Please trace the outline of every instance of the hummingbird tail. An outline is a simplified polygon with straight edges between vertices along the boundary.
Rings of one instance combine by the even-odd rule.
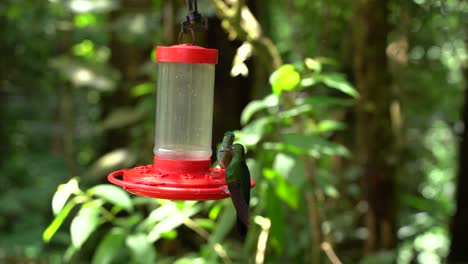
[[[248,226],[239,218],[237,218],[236,227],[237,225],[237,230],[240,235],[243,239],[245,239],[248,231]]]

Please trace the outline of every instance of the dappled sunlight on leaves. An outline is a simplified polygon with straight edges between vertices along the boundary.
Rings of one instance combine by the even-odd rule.
[[[145,117],[146,113],[145,111],[137,108],[126,107],[122,107],[114,110],[104,119],[100,125],[101,128],[105,130],[108,129],[117,129],[125,127],[136,123],[141,120]]]
[[[269,80],[272,87],[273,94],[280,95],[284,91],[288,91],[292,90],[299,84],[301,79],[299,74],[292,65],[287,64],[282,66],[271,75]]]
[[[108,153],[104,155],[92,164],[86,173],[84,174],[86,178],[88,177],[92,178],[99,177],[106,175],[112,171],[122,168],[128,168],[134,164],[136,157],[132,152],[127,149],[118,149]]]
[[[114,90],[118,79],[118,74],[113,70],[109,68],[102,66],[93,65],[88,63],[81,62],[70,57],[66,56],[55,58],[50,61],[51,66],[57,70],[68,80],[76,87],[83,87],[96,89],[99,91],[106,92]]]
[[[188,13],[184,1],[59,0],[33,1],[1,0],[0,5],[2,60],[0,71],[1,168],[0,174],[0,262],[68,263],[210,263],[310,263],[315,248],[322,262],[328,262],[320,243],[329,243],[343,263],[381,264],[390,263],[444,263],[449,250],[451,220],[455,211],[457,149],[464,126],[459,116],[466,84],[463,68],[468,58],[465,18],[468,13],[468,2],[461,0],[433,0],[387,1],[388,33],[384,38],[363,38],[367,26],[382,26],[372,23],[374,13],[369,13],[366,21],[358,21],[355,7],[367,1],[257,1],[221,0],[199,1],[197,10],[208,19],[209,31],[197,35],[197,45],[219,49],[219,63],[216,67],[215,107],[221,109],[213,127],[213,135],[220,135],[222,129],[236,130],[236,142],[246,145],[247,165],[257,186],[251,190],[249,234],[244,242],[237,237],[235,209],[229,199],[214,201],[173,201],[137,196],[105,181],[109,172],[151,162],[154,134],[155,85],[158,75],[154,46],[176,44],[180,23]],[[396,246],[387,251],[366,252],[362,249],[376,231],[366,226],[374,201],[369,198],[366,168],[375,164],[360,164],[367,143],[359,144],[355,103],[370,116],[389,111],[393,122],[389,127],[384,117],[361,128],[396,133],[394,144],[377,150],[396,172],[388,171],[395,186],[396,207],[391,209]],[[367,91],[356,85],[376,77],[381,69],[388,75],[388,91],[373,87]],[[367,50],[372,56],[358,56],[359,40],[381,50]],[[383,67],[373,67],[374,56],[387,62]],[[377,100],[367,100],[369,96],[377,98],[382,91],[387,95]],[[361,59],[370,67],[356,68]],[[380,109],[387,101],[391,102],[390,109]],[[245,105],[239,121],[236,116]]]
[[[59,185],[56,192],[53,197],[52,202],[52,208],[53,212],[56,217],[61,210],[62,210],[68,199],[71,195],[78,192],[78,182],[76,178],[72,178],[70,181],[65,184],[63,184]]]
[[[74,12],[80,13],[93,12],[99,13],[111,11],[117,8],[119,3],[119,1],[115,0],[68,0],[68,7]]]
[[[253,49],[251,44],[247,42],[244,42],[237,50],[237,52],[233,60],[233,65],[231,71],[231,76],[235,77],[239,75],[246,77],[249,73],[247,65],[246,66],[245,61],[251,57],[252,53],[252,49]]]
[[[70,227],[70,232],[73,248],[80,248],[88,238],[97,228],[100,224],[99,217],[99,210],[103,203],[99,200],[95,200],[86,203],[82,206],[75,218],[72,221]]]

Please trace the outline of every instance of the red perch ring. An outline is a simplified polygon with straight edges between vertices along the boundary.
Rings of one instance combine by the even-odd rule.
[[[161,159],[155,156],[153,165],[140,166],[130,169],[124,169],[112,172],[108,176],[108,180],[112,183],[122,187],[126,190],[137,195],[158,198],[176,200],[217,200],[229,197],[229,194],[225,178],[225,169],[210,168],[210,160],[196,161],[172,160]],[[251,179],[251,187],[255,187],[255,182]],[[122,180],[117,179],[118,176],[122,176]]]

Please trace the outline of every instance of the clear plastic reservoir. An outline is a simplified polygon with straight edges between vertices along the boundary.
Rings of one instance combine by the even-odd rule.
[[[160,158],[164,159],[181,160],[208,160],[211,156],[213,106],[215,65],[206,63],[189,63],[158,61],[158,77],[155,134],[155,141],[154,154]]]

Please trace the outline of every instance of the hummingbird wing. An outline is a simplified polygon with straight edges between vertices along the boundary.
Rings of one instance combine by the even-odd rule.
[[[247,233],[248,229],[248,205],[245,201],[242,194],[241,193],[241,188],[240,183],[236,182],[237,183],[232,183],[228,184],[228,188],[230,193],[231,198],[235,208],[237,216],[237,227],[239,234],[243,237],[245,237]]]
[[[231,198],[237,213],[237,229],[241,236],[245,238],[245,236],[248,230],[249,218],[250,183],[250,174],[247,166],[244,160],[236,160],[229,166],[226,172],[227,183]]]
[[[241,165],[240,166],[240,171],[239,180],[241,189],[241,193],[245,202],[246,202],[247,206],[248,207],[249,207],[250,199],[250,174],[249,170],[245,161],[242,161]]]

